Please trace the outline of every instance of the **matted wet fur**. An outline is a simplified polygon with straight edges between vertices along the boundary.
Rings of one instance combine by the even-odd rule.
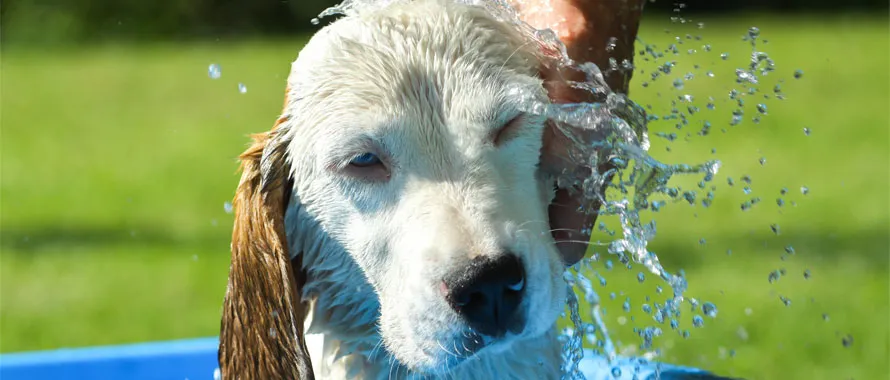
[[[254,136],[254,144],[240,156],[242,175],[233,203],[236,218],[232,238],[232,261],[224,304],[220,338],[219,362],[223,378],[254,379],[314,379],[304,337],[304,322],[307,306],[302,301],[300,290],[305,279],[297,257],[292,265],[285,238],[284,214],[292,185],[285,160],[285,145],[279,128],[286,119],[279,119],[272,131]]]

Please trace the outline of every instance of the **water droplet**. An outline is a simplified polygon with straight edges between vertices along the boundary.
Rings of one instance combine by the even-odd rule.
[[[830,320],[830,316],[826,313],[823,313],[822,315],[822,319],[825,321],[829,321]]]
[[[623,304],[622,309],[626,312],[630,312],[631,307],[629,298],[627,298]]]
[[[238,89],[239,93],[243,94],[247,92],[247,87],[243,83],[239,83],[238,85]]]
[[[810,128],[805,127],[804,126],[803,131],[806,136],[810,136],[811,132]]]
[[[702,312],[706,315],[712,318],[716,318],[718,311],[716,305],[710,302],[706,302],[702,304]]]
[[[638,282],[643,283],[645,281],[645,277],[644,273],[640,272],[639,272],[637,276],[637,278]]]
[[[734,113],[730,122],[730,125],[733,126],[740,124],[742,120],[742,116],[739,112],[741,111],[739,110],[732,112]]]
[[[764,115],[767,114],[767,107],[766,105],[761,103],[762,104],[757,104],[757,111]]]
[[[221,378],[221,372],[220,368],[216,368],[213,373],[213,379],[216,380],[220,380]]]
[[[811,271],[809,269],[805,269],[807,270],[804,270],[803,275],[805,279],[810,279],[811,277]]]
[[[704,321],[702,317],[699,315],[695,315],[692,321],[694,326],[698,328],[703,326],[704,325]]]
[[[277,330],[273,327],[274,328],[269,328],[269,332],[268,333],[270,337],[274,339],[277,338]]]
[[[779,235],[780,233],[780,226],[777,224],[772,224],[771,223],[770,228],[774,234]]]
[[[803,71],[799,69],[794,71],[794,78],[796,79],[800,79],[803,75]]]
[[[750,187],[746,186],[743,189],[744,194],[746,194],[747,195],[752,193],[752,189]]]
[[[772,284],[773,283],[777,282],[780,279],[781,275],[779,271],[777,270],[773,270],[775,271],[770,272],[768,276],[768,282]]]
[[[791,254],[795,254],[795,249],[790,245],[789,245],[784,248],[784,249],[786,253]]]
[[[311,24],[314,25],[319,25],[320,23],[320,19],[318,18],[312,18],[310,21]]]
[[[777,197],[776,202],[779,207],[783,207],[785,203],[785,202],[782,198],[778,198]]]
[[[753,73],[740,69],[736,69],[735,73],[737,78],[736,79],[736,83],[747,83],[758,84],[759,82],[757,78]]]
[[[685,85],[683,80],[679,78],[676,78],[673,83],[673,87],[678,90],[682,90],[684,88],[684,84]]]
[[[787,307],[788,307],[791,305],[791,301],[789,298],[780,295],[779,297],[782,303]]]
[[[227,202],[224,203],[224,210],[227,214],[231,214],[233,211],[233,207],[232,203],[227,201]]]
[[[698,29],[703,29],[705,27],[705,23],[703,22],[698,22],[697,25]]]
[[[212,79],[219,79],[221,76],[221,69],[220,65],[219,65],[215,63],[209,65],[208,70],[208,76]]]
[[[758,27],[750,27],[748,31],[748,37],[752,39],[755,39],[760,35],[760,31]]]
[[[608,52],[612,52],[616,47],[618,39],[615,37],[610,37],[607,42],[607,44],[605,50]]]
[[[192,261],[196,261],[194,262],[198,261],[198,257],[199,258],[197,254],[193,254],[195,255],[192,255]]]
[[[612,376],[615,378],[620,378],[622,374],[622,372],[620,368],[618,367],[613,367],[611,371]]]
[[[809,191],[809,188],[805,186],[801,186],[800,190],[803,195],[808,195]]]
[[[853,343],[853,339],[852,335],[848,334],[842,338],[842,344],[845,348],[849,348]]]

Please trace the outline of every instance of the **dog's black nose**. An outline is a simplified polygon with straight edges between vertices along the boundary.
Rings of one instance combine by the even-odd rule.
[[[462,316],[473,329],[482,334],[492,336],[501,336],[510,328],[525,287],[525,276],[523,267],[518,257],[512,254],[506,254],[495,257],[480,256],[473,259],[466,268],[458,271],[444,280],[447,291],[447,300],[455,311]]]

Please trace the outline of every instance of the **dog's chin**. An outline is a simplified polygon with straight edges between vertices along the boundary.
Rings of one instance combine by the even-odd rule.
[[[432,376],[450,373],[464,364],[482,355],[498,354],[509,350],[510,346],[518,339],[520,339],[520,335],[509,333],[502,337],[494,338],[469,332],[460,334],[449,340],[445,340],[440,345],[425,353],[427,358],[422,365],[418,365],[410,369],[416,372]]]

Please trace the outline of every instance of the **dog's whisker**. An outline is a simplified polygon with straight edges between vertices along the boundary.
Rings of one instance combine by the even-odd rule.
[[[435,340],[437,344],[445,353],[454,357],[458,357],[459,356],[455,353],[450,352],[444,345],[442,345],[441,341],[437,338]]]
[[[529,45],[535,41],[527,41],[519,46],[515,49],[511,53],[504,61],[501,66],[498,70],[497,74],[498,76],[502,75],[503,71],[507,64],[513,56],[521,50]]]
[[[382,339],[376,343],[370,352],[369,357],[371,358],[375,358],[375,356],[383,346],[383,342]]]
[[[398,370],[396,367],[396,362],[393,357],[389,359],[390,365],[390,367],[388,373],[388,379],[391,380],[397,378],[398,374]],[[396,370],[395,374],[392,370]]]
[[[523,222],[516,226],[516,230],[521,229],[525,226],[532,223],[536,223],[547,224],[548,222],[544,220],[527,220]]]
[[[598,241],[595,242],[580,240],[565,239],[567,240],[558,240],[554,242],[558,244],[563,243],[569,243],[582,244],[590,246],[608,246],[611,244]]]

